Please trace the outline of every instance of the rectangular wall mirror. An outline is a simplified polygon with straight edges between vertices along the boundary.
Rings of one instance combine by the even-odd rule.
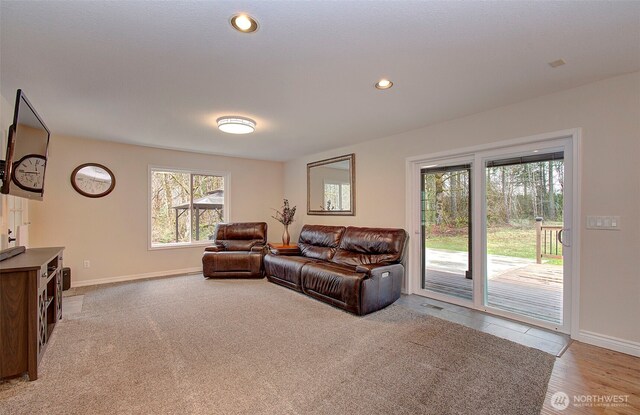
[[[355,215],[355,153],[346,155],[307,164],[307,215],[340,215],[351,216]]]

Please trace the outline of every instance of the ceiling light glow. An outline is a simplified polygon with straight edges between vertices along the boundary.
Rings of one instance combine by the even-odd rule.
[[[376,83],[375,86],[378,89],[388,89],[392,87],[394,83],[387,79],[382,79]]]
[[[224,116],[217,119],[217,124],[219,129],[225,133],[236,134],[246,134],[254,132],[256,127],[256,122],[249,118],[238,116]]]
[[[232,17],[230,21],[231,25],[237,30],[244,33],[249,33],[254,32],[258,29],[258,24],[256,20],[246,14],[237,14]]]
[[[251,22],[247,16],[245,15],[241,15],[236,18],[236,24],[240,29],[244,31],[248,30],[251,26]]]

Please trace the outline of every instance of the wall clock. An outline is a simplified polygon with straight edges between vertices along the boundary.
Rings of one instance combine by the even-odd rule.
[[[95,198],[103,197],[112,192],[115,187],[116,182],[115,177],[112,171],[103,165],[95,163],[85,163],[75,168],[71,175],[71,183],[73,187],[77,192],[86,197]]]
[[[43,189],[46,160],[44,156],[36,154],[27,154],[19,160],[13,163],[12,180],[18,187],[26,191],[42,193]]]

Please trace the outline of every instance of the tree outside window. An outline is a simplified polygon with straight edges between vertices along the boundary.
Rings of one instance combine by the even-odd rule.
[[[151,246],[156,247],[197,243],[203,241],[207,241],[212,236],[216,224],[225,221],[226,212],[225,201],[225,175],[207,174],[184,171],[161,169],[152,169],[150,173],[151,201],[150,205],[151,225]]]

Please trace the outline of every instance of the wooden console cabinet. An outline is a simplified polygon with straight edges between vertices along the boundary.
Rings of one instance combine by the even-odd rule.
[[[53,248],[42,248],[28,249],[22,254],[0,262],[0,378],[16,376],[28,371],[30,381],[38,378],[38,366],[55,325],[62,317],[62,246]]]

